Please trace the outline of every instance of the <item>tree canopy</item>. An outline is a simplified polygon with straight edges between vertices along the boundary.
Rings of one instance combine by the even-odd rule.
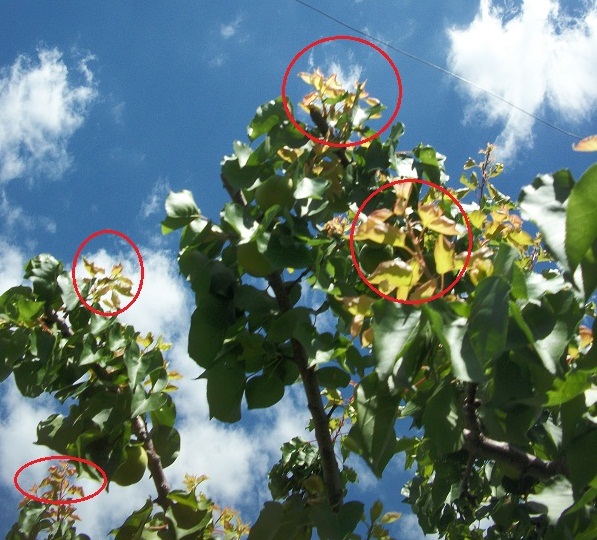
[[[202,478],[186,478],[186,490],[172,490],[166,475],[180,448],[172,381],[176,376],[164,359],[168,345],[113,318],[92,313],[79,302],[64,265],[46,253],[29,260],[24,276],[31,284],[11,288],[0,297],[0,377],[12,376],[24,397],[52,394],[62,403],[73,399],[68,415],[55,414],[39,423],[36,441],[64,455],[86,458],[102,468],[111,482],[134,483],[138,475],[122,473],[139,462],[150,471],[157,492],[112,533],[118,538],[239,538],[247,534],[250,540],[391,538],[386,525],[399,518],[379,501],[366,511],[363,502],[347,499],[358,474],[344,463],[350,454],[357,454],[379,478],[399,452],[415,476],[401,489],[424,531],[449,538],[594,538],[597,534],[596,393],[597,351],[593,343],[595,306],[591,299],[597,285],[597,163],[575,181],[567,169],[536,177],[514,200],[495,186],[504,165],[494,162],[491,144],[465,164],[459,187],[448,186],[444,155],[422,143],[409,152],[397,148],[405,127],[398,123],[385,135],[351,148],[317,144],[292,126],[280,97],[259,107],[247,130],[248,142],[234,141],[234,152],[222,160],[221,182],[231,198],[217,218],[203,215],[189,190],[168,195],[162,233],[180,232],[179,268],[195,296],[187,353],[204,370],[210,418],[230,424],[241,420],[243,399],[249,409],[268,409],[281,400],[288,386],[301,385],[307,400],[315,444],[296,437],[282,447],[280,460],[268,473],[271,498],[249,530],[232,511],[222,510],[198,491]],[[384,106],[366,93],[363,83],[349,90],[317,71],[301,75],[313,89],[299,104],[310,119],[300,124],[312,135],[338,144],[375,134],[369,123],[383,112]],[[54,538],[77,538],[72,515],[35,501],[26,501],[8,539],[29,539],[44,530]],[[118,305],[118,296],[130,294],[130,285],[117,269],[108,275],[87,261],[90,277],[80,290],[91,306]],[[70,463],[76,473],[103,481],[97,469],[79,461]],[[58,486],[69,472],[66,466],[51,471],[47,485]],[[306,291],[318,291],[316,306],[305,302]],[[539,232],[531,234],[524,220],[534,222]]]

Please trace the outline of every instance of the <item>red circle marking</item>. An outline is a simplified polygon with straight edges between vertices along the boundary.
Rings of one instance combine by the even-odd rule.
[[[281,91],[283,106],[286,113],[289,119],[300,132],[316,143],[332,147],[343,148],[359,146],[378,137],[391,126],[397,115],[401,105],[402,95],[402,84],[399,72],[396,66],[387,53],[377,46],[369,41],[358,37],[346,35],[338,35],[323,38],[313,42],[301,50],[292,60],[288,66],[284,74]],[[302,128],[298,123],[290,111],[287,103],[286,88],[289,75],[291,70],[302,55],[309,50],[320,44],[336,40],[346,40],[355,41],[368,46],[372,48],[382,55],[392,69],[396,78],[398,89],[398,95],[395,108],[392,115],[384,126],[377,132],[365,139],[355,142],[337,143],[328,141],[315,137]]]
[[[396,303],[416,305],[428,302],[434,300],[443,296],[457,284],[463,276],[468,266],[472,254],[473,242],[472,228],[468,216],[459,201],[450,193],[444,188],[425,180],[412,178],[389,182],[377,189],[366,198],[359,208],[351,224],[349,243],[352,261],[353,265],[356,269],[360,277],[371,290],[383,298]],[[418,300],[401,300],[390,296],[383,293],[371,284],[360,268],[355,252],[354,243],[354,233],[357,220],[363,209],[366,205],[375,195],[388,188],[398,183],[415,182],[427,185],[430,187],[438,189],[448,196],[457,205],[465,220],[469,240],[467,254],[463,267],[452,283],[444,289],[431,297]]]
[[[107,317],[119,315],[129,308],[139,297],[143,285],[144,277],[144,267],[141,254],[135,243],[127,236],[123,233],[115,230],[105,229],[96,232],[87,237],[82,243],[78,249],[73,259],[71,275],[74,288],[77,296],[81,302],[87,309],[96,314]],[[103,312],[96,309],[89,305],[82,296],[79,290],[76,280],[76,267],[79,256],[87,243],[93,239],[104,234],[113,234],[118,236],[130,244],[137,256],[140,267],[140,281],[138,289],[132,300],[124,307],[114,312]]]
[[[95,463],[87,459],[73,456],[63,455],[53,455],[30,461],[19,468],[16,472],[13,478],[13,483],[18,491],[27,498],[36,501],[46,504],[55,505],[65,505],[74,504],[86,501],[98,495],[104,490],[107,484],[108,480],[106,473]],[[90,465],[99,471],[104,480],[102,484],[98,490],[90,495],[77,499],[44,499],[31,494],[24,490],[18,483],[18,477],[22,471],[34,464],[51,460],[59,460],[78,461]]]

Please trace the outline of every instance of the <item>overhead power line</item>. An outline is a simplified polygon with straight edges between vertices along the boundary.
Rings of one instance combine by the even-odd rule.
[[[386,47],[414,60],[454,78],[502,102],[541,123],[561,133],[577,139],[581,139],[581,137],[558,126],[526,110],[495,93],[480,86],[472,81],[436,64],[409,52],[395,46],[383,40],[376,38],[365,32],[354,27],[331,15],[301,0],[294,0],[298,3],[325,17],[354,32],[362,35],[373,41],[375,41]]]

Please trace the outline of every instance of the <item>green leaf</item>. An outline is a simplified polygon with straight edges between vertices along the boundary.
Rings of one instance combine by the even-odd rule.
[[[548,396],[548,400],[545,406],[548,407],[559,405],[568,401],[583,393],[591,386],[591,379],[589,373],[580,371],[572,371],[567,373],[563,379],[558,378],[554,379],[554,389],[547,392]]]
[[[194,200],[192,193],[186,189],[179,192],[170,192],[166,200],[165,206],[167,215],[166,219],[162,221],[162,234],[168,234],[189,224],[200,217],[200,212]]]
[[[569,342],[575,334],[577,325],[582,316],[579,306],[571,290],[563,290],[556,294],[549,294],[542,297],[540,306],[529,304],[522,312],[525,324],[532,334],[533,340],[530,344],[535,350],[550,373],[555,374],[562,369],[558,361],[566,350]]]
[[[191,318],[191,324],[189,332],[188,352],[192,359],[200,366],[207,369],[211,366],[216,356],[222,347],[228,329],[235,321],[234,309],[230,301],[211,295],[207,295],[201,299],[200,304],[194,312]]]
[[[241,169],[238,158],[235,156],[225,156],[221,164],[221,175],[233,189],[237,190],[251,187],[260,176],[261,175],[265,175],[270,171],[266,171],[264,166],[259,167],[246,165]]]
[[[283,504],[272,502],[265,502],[257,520],[251,527],[248,540],[311,540],[311,531],[310,520],[301,497],[291,497]]]
[[[111,530],[110,534],[115,535],[115,540],[140,540],[143,534],[145,524],[149,521],[153,508],[153,504],[150,497],[143,507],[129,516],[121,527]]]
[[[0,321],[5,318],[16,323],[30,323],[36,320],[40,316],[43,311],[45,302],[41,301],[35,301],[31,289],[24,286],[18,286],[7,290],[0,297]]]
[[[229,361],[221,360],[214,366],[208,370],[206,374],[207,380],[207,396],[210,414],[210,418],[215,418],[223,422],[234,423],[241,419],[241,404],[246,382],[246,377],[242,364],[234,359],[230,359]]]
[[[575,270],[591,247],[597,239],[597,186],[597,164],[594,164],[585,172],[574,186],[570,194],[566,214],[566,227],[565,246],[571,271]]]
[[[396,452],[396,435],[394,429],[398,405],[400,397],[391,395],[386,384],[380,382],[377,374],[373,372],[361,380],[355,391],[355,406],[357,414],[357,421],[351,429],[347,437],[358,452],[368,464],[375,475],[380,478],[389,461]]]
[[[504,279],[498,276],[490,276],[480,282],[475,291],[467,331],[471,344],[476,356],[486,365],[497,357],[505,349],[508,326],[508,304],[510,287]]]
[[[238,159],[239,165],[241,169],[244,167],[247,162],[253,151],[250,146],[240,141],[234,141],[233,146],[234,152]]]
[[[396,363],[407,351],[415,341],[418,336],[421,311],[409,305],[398,305],[385,301],[373,303],[373,320],[372,324],[374,333],[373,354],[376,361],[376,371],[381,381],[385,380],[391,375]]]
[[[250,140],[254,141],[262,135],[269,132],[272,128],[288,118],[287,117],[283,106],[281,97],[279,97],[275,100],[271,100],[260,106],[257,110],[255,116],[248,126],[247,132]]]
[[[30,260],[26,265],[24,277],[32,282],[34,292],[42,300],[52,303],[59,292],[57,281],[58,276],[63,272],[63,264],[48,254],[42,254]]]
[[[537,224],[549,249],[556,259],[566,269],[570,269],[565,249],[566,229],[566,202],[574,186],[574,181],[569,170],[561,170],[551,175],[542,175],[537,177],[530,186],[524,187],[519,196],[519,204],[523,218],[532,221]]]
[[[304,177],[298,184],[295,191],[294,196],[297,199],[308,199],[310,198],[319,200],[323,199],[329,186],[329,181],[321,178],[312,178]]]
[[[570,441],[565,457],[570,474],[570,481],[574,489],[575,493],[580,493],[583,488],[590,484],[597,489],[597,461],[595,458],[595,450],[597,447],[597,429],[591,429],[590,431]]]
[[[433,306],[429,303],[423,305],[422,309],[434,333],[446,351],[451,362],[454,376],[462,381],[473,382],[483,382],[485,378],[485,366],[483,360],[477,356],[471,344],[468,329],[468,320],[463,317],[458,317],[443,300],[433,301]]]
[[[284,385],[278,377],[272,374],[260,375],[250,378],[247,382],[245,391],[247,403],[249,409],[263,408],[267,408],[275,404],[281,400],[285,393]]]
[[[152,427],[150,434],[150,437],[158,454],[159,454],[162,465],[164,468],[170,466],[177,458],[179,454],[181,441],[179,432],[174,428],[161,425]]]
[[[313,504],[311,514],[320,540],[344,540],[354,531],[363,515],[364,507],[363,503],[356,501],[351,501],[346,503],[336,512],[326,503]]]
[[[272,321],[267,337],[267,340],[273,343],[282,343],[294,337],[298,338],[300,327],[312,329],[312,324],[310,316],[311,310],[305,307],[296,307],[284,313]]]
[[[176,407],[171,397],[167,394],[165,394],[166,400],[162,406],[150,412],[151,420],[153,426],[173,427],[176,420]]]
[[[527,502],[526,507],[534,513],[547,515],[548,520],[551,524],[555,524],[566,509],[574,504],[574,499],[570,482],[566,478],[558,477],[548,484],[540,493],[536,494],[531,493],[527,498]]]
[[[316,375],[319,386],[327,388],[333,388],[346,387],[350,384],[351,378],[349,373],[337,367],[323,367],[316,370]]]
[[[265,254],[274,266],[298,269],[306,267],[313,263],[313,252],[306,246],[304,242],[290,235],[274,231],[270,238]]]
[[[28,332],[23,328],[18,328],[11,330],[8,328],[0,328],[0,383],[4,380],[11,374],[14,363],[25,354],[28,344]]]
[[[434,393],[428,400],[423,415],[423,420],[426,435],[431,441],[440,455],[446,454],[457,451],[463,446],[463,438],[464,420],[454,391],[454,387],[448,379],[444,379]]]
[[[514,278],[513,273],[517,268],[515,264],[516,260],[518,260],[518,253],[516,249],[508,244],[502,243],[499,247],[497,254],[493,262],[493,275],[501,277],[511,284]]]
[[[142,386],[138,386],[133,396],[131,417],[135,417],[162,408],[166,403],[166,394],[160,392],[148,395],[146,393]]]

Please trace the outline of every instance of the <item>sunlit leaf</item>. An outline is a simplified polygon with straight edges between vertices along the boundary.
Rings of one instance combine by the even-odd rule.
[[[360,224],[357,228],[354,235],[354,240],[369,240],[381,244],[385,244],[397,247],[405,247],[406,233],[394,226],[383,221],[368,218],[366,222]]]
[[[438,238],[436,239],[434,249],[434,259],[437,273],[441,275],[454,270],[454,258],[455,250],[454,243],[448,240],[445,236],[440,234]]]
[[[463,233],[463,227],[444,215],[440,207],[432,202],[427,204],[420,204],[418,212],[422,222],[425,227],[436,232],[447,235],[457,235]]]
[[[572,145],[573,150],[581,152],[592,152],[597,151],[597,135],[592,135],[580,140]]]

